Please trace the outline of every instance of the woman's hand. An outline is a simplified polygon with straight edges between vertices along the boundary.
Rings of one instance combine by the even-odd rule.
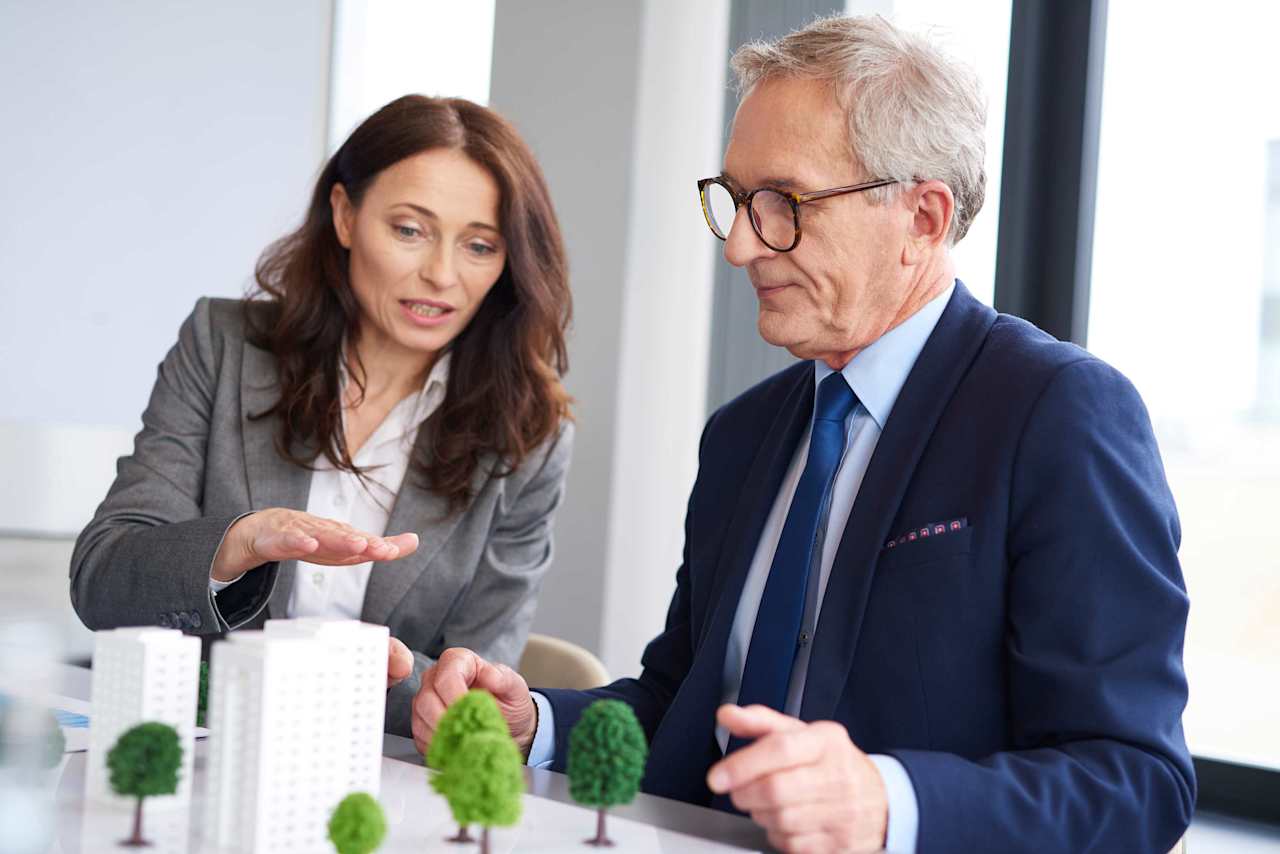
[[[336,566],[349,566],[371,561],[390,561],[412,554],[419,544],[416,533],[405,533],[389,537],[368,534],[344,523],[285,508],[271,508],[250,514],[236,521],[227,532],[213,562],[211,575],[214,580],[224,582],[233,580],[248,570],[273,561],[300,559],[316,564]]]

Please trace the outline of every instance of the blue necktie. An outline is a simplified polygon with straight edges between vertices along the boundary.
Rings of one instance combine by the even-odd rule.
[[[791,503],[761,599],[740,684],[738,705],[762,704],[784,712],[793,664],[797,653],[810,574],[814,562],[818,528],[828,502],[846,440],[845,420],[858,402],[841,372],[835,372],[822,380],[817,391],[812,432],[806,463]],[[735,737],[730,739],[726,754],[745,743]]]

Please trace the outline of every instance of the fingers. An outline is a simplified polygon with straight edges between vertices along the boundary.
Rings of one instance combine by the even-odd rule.
[[[805,724],[797,718],[789,716],[763,705],[753,705],[745,707],[725,703],[717,711],[717,722],[728,729],[730,733],[741,738],[758,738],[775,731],[802,728]]]
[[[358,530],[348,524],[302,512],[277,508],[260,513],[251,550],[264,562],[275,560],[302,559],[321,565],[350,565],[371,561],[390,561],[409,554],[417,549],[418,537],[412,533],[383,537]]]
[[[385,538],[386,541],[397,549],[397,553],[394,558],[383,558],[383,560],[396,559],[403,558],[415,552],[419,544],[419,538],[416,533],[408,532]]]
[[[435,665],[423,672],[421,684],[412,704],[411,729],[417,749],[425,755],[438,724],[447,707],[468,691],[473,683],[479,666],[485,663],[474,652],[461,648],[451,648],[442,653]]]
[[[798,727],[788,727],[757,738],[755,742],[734,752],[713,766],[708,773],[707,783],[712,792],[721,793],[735,790],[767,775],[791,768],[815,763],[823,757],[823,735],[797,721]]]
[[[798,834],[789,834],[770,831],[767,836],[771,846],[786,854],[818,854],[822,852],[836,851],[841,849],[834,846],[831,839],[826,833],[821,831]]]
[[[406,645],[397,638],[391,637],[389,641],[387,679],[387,688],[392,687],[410,676],[413,671],[414,660],[413,655]]]
[[[845,789],[834,785],[819,772],[817,766],[804,765],[766,775],[732,789],[731,802],[741,811],[754,814],[757,810],[766,812],[803,804],[811,804],[841,797]]]
[[[475,682],[477,673],[484,663],[473,651],[459,648],[455,648],[444,651],[433,670],[433,685],[435,692],[446,707],[456,701],[472,688]]]
[[[529,690],[527,683],[518,673],[508,666],[481,661],[472,686],[488,691],[501,703],[505,702],[514,704],[528,696]]]

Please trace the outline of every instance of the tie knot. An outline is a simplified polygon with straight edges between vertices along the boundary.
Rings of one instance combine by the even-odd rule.
[[[857,403],[856,396],[841,373],[835,372],[826,377],[819,385],[816,398],[815,415],[816,420],[843,422]]]

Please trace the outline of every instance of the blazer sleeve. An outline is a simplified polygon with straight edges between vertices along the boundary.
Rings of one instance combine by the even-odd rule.
[[[1195,800],[1195,779],[1181,724],[1188,691],[1181,658],[1189,603],[1177,556],[1180,528],[1147,413],[1136,391],[1116,370],[1089,358],[1059,369],[1032,409],[1015,457],[1009,519],[1006,664],[1012,749],[980,758],[917,750],[889,750],[908,770],[919,801],[918,851],[1168,851],[1189,825]]]
[[[93,518],[77,539],[70,567],[70,600],[87,628],[98,630],[122,626],[157,625],[205,633],[217,633],[244,623],[264,607],[278,567],[273,563],[250,573],[215,598],[209,588],[210,566],[226,532],[240,516],[204,517],[201,505],[205,475],[205,460],[223,339],[213,331],[209,299],[201,299],[181,327],[178,341],[163,360],[131,454],[118,460],[116,479]]]
[[[699,476],[686,508],[685,535],[681,566],[677,570],[675,591],[669,606],[663,631],[647,645],[641,659],[642,671],[639,678],[624,678],[602,687],[585,691],[577,690],[535,688],[551,703],[555,726],[555,748],[551,769],[564,773],[567,769],[569,734],[587,706],[599,699],[615,699],[628,703],[632,708],[650,743],[692,665],[694,649],[694,631],[692,623],[690,565],[690,547],[698,489],[703,480],[705,449],[717,417],[717,413],[711,416],[703,430],[699,451]]]
[[[574,429],[571,421],[564,421],[557,435],[529,459],[535,471],[500,507],[472,579],[442,625],[442,648],[459,647],[469,648],[487,660],[516,667],[523,651],[536,608],[537,595],[553,557],[552,530],[555,512],[563,500],[565,482],[572,453]],[[390,690],[387,698],[386,731],[403,735],[410,735],[411,705],[421,682],[421,673],[434,664],[434,659],[416,650],[413,675]]]

